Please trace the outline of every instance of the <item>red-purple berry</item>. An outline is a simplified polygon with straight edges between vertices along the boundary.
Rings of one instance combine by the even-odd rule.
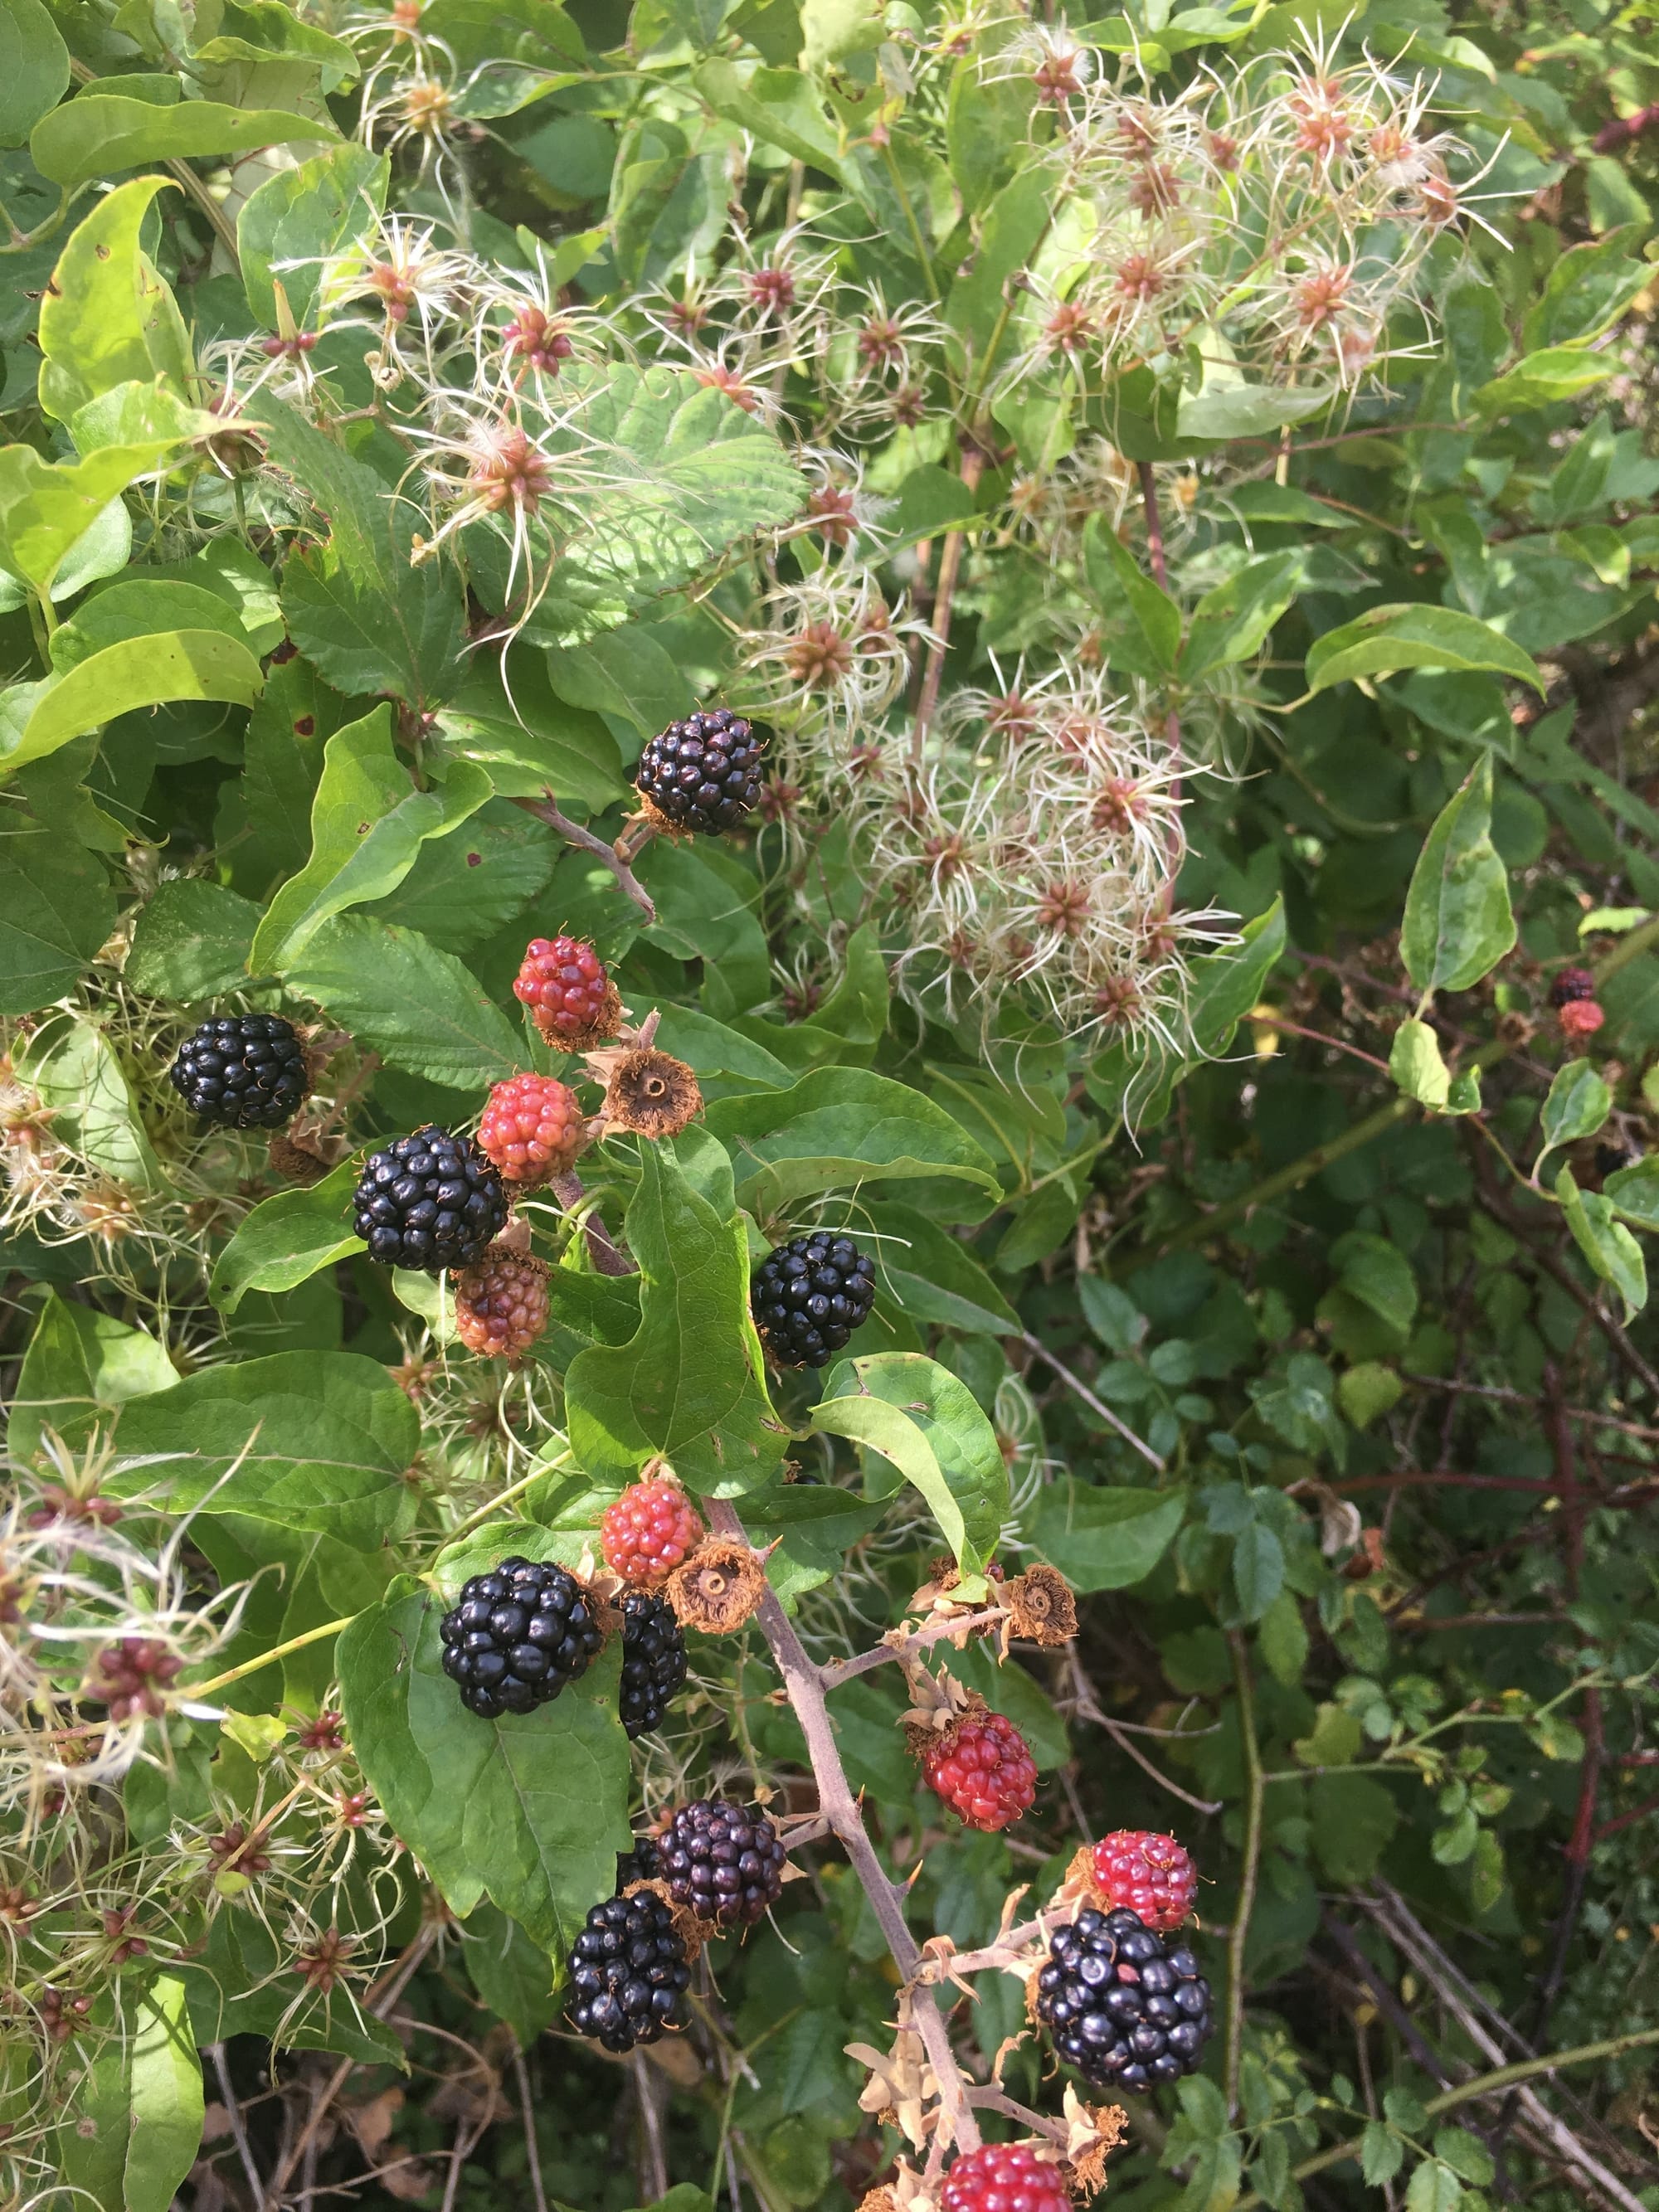
[[[459,1273],[453,1283],[456,1333],[469,1349],[480,1355],[520,1361],[545,1331],[550,1310],[549,1269],[544,1262],[531,1255],[492,1249],[475,1266]]]
[[[538,1031],[550,1044],[565,1050],[583,1050],[615,1035],[621,1024],[621,1006],[604,965],[591,945],[562,935],[550,940],[539,938],[530,942],[513,987],[515,996],[530,1009]]]
[[[556,1079],[524,1073],[494,1086],[480,1122],[477,1141],[507,1182],[531,1187],[568,1172],[584,1146],[586,1121],[574,1092]]]
[[[1191,1915],[1197,1889],[1198,1874],[1188,1852],[1170,1835],[1157,1832],[1121,1831],[1109,1834],[1092,1847],[1095,1879],[1108,1908],[1125,1907],[1134,1912],[1146,1926],[1162,1933],[1180,1929]]]
[[[969,1715],[945,1733],[924,1754],[925,1780],[969,1826],[986,1832],[1001,1831],[1031,1807],[1036,1794],[1036,1768],[1025,1741],[1011,1721],[1000,1713],[988,1712]]]
[[[940,2197],[942,2212],[1071,2212],[1071,2201],[1054,2165],[1040,2159],[1027,2143],[989,2144],[957,2156],[944,2179]]]
[[[677,1483],[658,1476],[630,1486],[605,1512],[600,1522],[601,1547],[608,1567],[626,1583],[642,1589],[664,1581],[701,1542],[706,1532],[700,1516]]]

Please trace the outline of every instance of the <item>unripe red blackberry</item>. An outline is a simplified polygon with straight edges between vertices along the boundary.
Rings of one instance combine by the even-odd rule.
[[[550,1700],[584,1673],[602,1646],[603,1638],[587,1587],[556,1563],[512,1557],[463,1585],[457,1604],[440,1622],[443,1669],[459,1686],[462,1703],[480,1717],[494,1720],[504,1713],[526,1713]]]
[[[990,2144],[957,2156],[945,2177],[940,2194],[941,2212],[1072,2212],[1072,2201],[1054,2165],[1039,2158],[1028,2143]]]
[[[634,780],[647,805],[668,828],[715,835],[735,829],[752,808],[759,794],[760,762],[765,745],[747,720],[722,707],[674,721],[643,749]]]
[[[1031,1807],[1036,1793],[1036,1767],[1024,1741],[1012,1722],[997,1712],[975,1712],[957,1722],[927,1747],[923,1759],[924,1778],[969,1826],[987,1832],[1001,1831]]]
[[[616,1035],[623,1022],[620,1000],[592,945],[562,934],[550,940],[538,938],[530,942],[513,987],[515,996],[530,1010],[538,1030],[548,1044],[566,1051],[585,1050]]]
[[[682,1997],[690,1980],[684,1943],[674,1929],[672,1910],[654,1893],[642,1892],[627,1899],[617,1895],[592,1908],[570,1953],[571,2019],[577,2031],[618,2054],[658,2039],[665,2029],[683,2023]]]
[[[623,1600],[623,1639],[618,1710],[626,1734],[631,1741],[659,1727],[686,1680],[687,1657],[684,1631],[667,1601],[655,1593],[636,1590],[629,1592]]]
[[[665,1580],[697,1546],[706,1533],[702,1519],[678,1483],[659,1477],[633,1484],[605,1511],[600,1522],[601,1547],[607,1565],[625,1582],[642,1589]]]
[[[922,1778],[968,1825],[992,1834],[1028,1812],[1037,1791],[1037,1765],[1013,1721],[1001,1712],[970,1712],[927,1746],[922,1759]]]
[[[1146,1929],[1134,1913],[1121,1907],[1105,1914],[1090,1909],[1055,1932],[1037,1981],[1036,2017],[1050,2030],[1056,2051],[1097,2087],[1141,2093],[1195,2071],[1213,2024],[1211,1991],[1189,1948]]]
[[[1559,971],[1549,987],[1549,1000],[1552,1006],[1559,1011],[1572,1002],[1593,1000],[1597,993],[1595,979],[1589,970],[1576,967],[1568,967]]]
[[[1604,1008],[1595,999],[1571,1000],[1560,1007],[1558,1013],[1558,1024],[1565,1037],[1574,1042],[1594,1035],[1603,1025],[1606,1017]]]
[[[1093,1846],[1093,1865],[1097,1886],[1109,1907],[1127,1907],[1148,1927],[1161,1933],[1177,1929],[1190,1917],[1197,1890],[1198,1873],[1188,1851],[1170,1836],[1164,1833],[1125,1831],[1111,1833]]]
[[[477,1264],[457,1275],[453,1284],[455,1331],[469,1349],[483,1357],[501,1357],[518,1363],[544,1333],[550,1312],[549,1269],[545,1262],[532,1256],[493,1247]]]
[[[658,1842],[660,1874],[674,1899],[702,1921],[727,1928],[758,1921],[780,1895],[787,1855],[770,1820],[760,1811],[725,1801],[697,1801],[677,1809]]]
[[[507,1182],[524,1187],[537,1185],[569,1172],[584,1146],[586,1121],[574,1092],[557,1079],[527,1072],[494,1085],[479,1125],[478,1143]]]

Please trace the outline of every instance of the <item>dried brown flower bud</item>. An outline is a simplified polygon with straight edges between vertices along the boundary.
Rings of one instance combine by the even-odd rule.
[[[599,1121],[602,1130],[626,1129],[655,1140],[678,1133],[702,1111],[703,1100],[694,1071],[685,1063],[649,1046],[611,1048],[588,1055],[587,1066],[607,1087]]]
[[[325,1178],[330,1170],[328,1163],[318,1154],[286,1134],[278,1133],[270,1139],[268,1147],[268,1160],[272,1170],[288,1182],[303,1188],[311,1188]]]
[[[701,1545],[668,1578],[663,1589],[680,1623],[707,1634],[732,1634],[741,1629],[757,1610],[768,1587],[761,1558],[747,1544],[714,1537]]]
[[[1009,1627],[1013,1637],[1051,1647],[1065,1644],[1075,1636],[1079,1624],[1075,1600],[1063,1577],[1051,1566],[1037,1563],[1007,1585],[1005,1594],[1009,1608]]]

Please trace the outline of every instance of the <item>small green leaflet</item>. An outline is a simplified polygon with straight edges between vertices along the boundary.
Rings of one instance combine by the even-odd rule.
[[[815,1428],[846,1437],[880,1454],[924,1496],[963,1573],[980,1573],[995,1545],[1008,1504],[1007,1470],[993,1427],[966,1386],[935,1361],[915,1352],[878,1354],[842,1363],[832,1372],[828,1395],[811,1413]]]

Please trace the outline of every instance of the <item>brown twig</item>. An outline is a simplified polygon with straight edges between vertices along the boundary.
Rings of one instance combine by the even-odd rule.
[[[550,788],[545,788],[540,799],[519,796],[514,803],[550,826],[574,847],[600,860],[611,872],[623,891],[641,908],[648,924],[656,922],[654,902],[635,878],[629,860],[612,844],[563,815]]]
[[[884,1641],[867,1650],[818,1670],[821,1685],[826,1693],[846,1682],[890,1662],[907,1660],[913,1653],[962,1633],[995,1624],[1005,1617],[1001,1607],[991,1607],[932,1622],[908,1634],[899,1642]]]
[[[1243,2053],[1246,1978],[1246,1951],[1260,1867],[1265,1787],[1255,1717],[1254,1695],[1249,1650],[1243,1633],[1236,1630],[1228,1632],[1237,1698],[1239,1729],[1246,1788],[1245,1826],[1240,1883],[1228,1939],[1228,1978],[1224,2085],[1230,2118],[1237,2111]]]
[[[1102,1420],[1160,1473],[1164,1469],[1165,1461],[1128,1425],[1097,1397],[1060,1358],[1030,1332],[1022,1332],[1019,1340],[1032,1355],[1042,1359]]]
[[[870,1903],[910,2000],[911,2014],[937,2079],[941,2115],[957,2147],[964,2150],[977,2148],[981,2138],[945,2021],[931,1989],[919,1979],[924,1960],[903,1914],[904,1888],[890,1880],[874,1850],[845,1771],[826,1706],[823,1676],[806,1653],[775,1593],[769,1588],[756,1613],[805,1741],[822,1809],[845,1850]],[[736,1510],[723,1499],[708,1500],[708,1518],[716,1534],[745,1543],[749,1540]]]
[[[1473,1396],[1536,1409],[1540,1402],[1536,1395],[1510,1388],[1427,1376],[1401,1370],[1401,1380],[1410,1385],[1428,1390]],[[1559,1412],[1568,1420],[1607,1430],[1643,1441],[1659,1443],[1659,1428],[1628,1421],[1589,1408],[1562,1407]]]
[[[526,2139],[526,2157],[536,2212],[550,2212],[545,2193],[535,2119],[534,2105],[526,2063],[523,2051],[515,2047],[512,2059],[519,2092]]]
[[[212,2067],[238,2156],[252,2193],[252,2201],[257,2206],[264,2198],[264,2185],[254,2160],[239,2099],[232,2081],[225,2045],[222,2041],[207,2045],[205,2054]]]

